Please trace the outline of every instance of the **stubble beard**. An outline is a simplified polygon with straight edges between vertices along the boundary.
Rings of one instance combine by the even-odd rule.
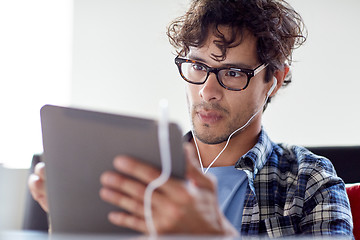
[[[226,142],[231,134],[243,125],[239,126],[244,120],[239,116],[234,119],[229,118],[230,113],[225,109],[221,107],[216,105],[212,105],[211,107],[207,106],[207,108],[214,108],[223,112],[226,117],[226,122],[223,128],[218,130],[214,129],[208,124],[202,124],[198,122],[196,124],[196,109],[201,105],[203,106],[204,104],[199,104],[198,106],[193,106],[190,112],[192,123],[191,121],[193,133],[197,139],[203,143],[212,145],[219,144]],[[240,130],[237,134],[241,132]]]
[[[213,145],[219,144],[227,141],[231,133],[228,133],[228,132],[221,135],[212,134],[208,132],[205,132],[201,133],[196,130],[196,127],[193,127],[193,132],[196,138],[200,141],[206,144]]]

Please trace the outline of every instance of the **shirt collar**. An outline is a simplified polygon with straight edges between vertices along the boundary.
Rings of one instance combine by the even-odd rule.
[[[262,126],[257,142],[252,149],[251,149],[245,154],[236,162],[235,167],[240,170],[243,170],[252,176],[251,178],[255,178],[256,174],[261,170],[270,157],[274,147],[273,143],[270,139],[265,131]],[[184,137],[185,142],[190,142],[193,137],[191,131],[189,131]]]
[[[262,128],[257,142],[252,149],[251,149],[238,160],[235,165],[235,168],[248,171],[252,173],[254,179],[256,175],[259,171],[260,171],[268,160],[273,150],[273,144],[272,142],[263,128]]]

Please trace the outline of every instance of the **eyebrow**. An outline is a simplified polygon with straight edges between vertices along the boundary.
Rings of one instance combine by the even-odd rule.
[[[226,63],[221,65],[220,68],[235,68],[248,69],[252,69],[255,68],[247,64],[241,63]],[[189,59],[201,62],[207,65],[208,65],[205,60],[200,57],[191,55],[188,56]]]

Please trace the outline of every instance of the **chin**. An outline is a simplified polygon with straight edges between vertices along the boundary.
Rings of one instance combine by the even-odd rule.
[[[193,132],[197,140],[201,141],[203,143],[211,145],[222,144],[220,143],[226,142],[229,136],[230,135],[224,134],[226,135],[217,135],[205,130],[201,132],[198,132],[195,128]]]

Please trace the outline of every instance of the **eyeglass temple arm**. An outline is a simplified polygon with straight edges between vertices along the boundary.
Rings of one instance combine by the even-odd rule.
[[[269,65],[267,64],[262,64],[262,65],[258,67],[258,68],[254,70],[254,76],[260,72]]]

